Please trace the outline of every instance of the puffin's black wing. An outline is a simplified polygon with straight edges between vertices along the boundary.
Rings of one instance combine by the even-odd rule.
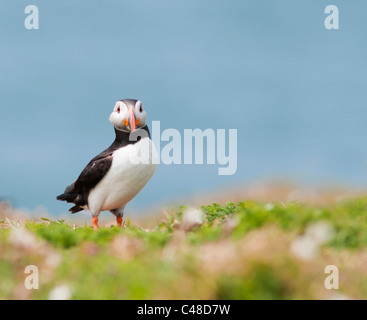
[[[134,144],[138,141],[139,135],[136,136],[137,140],[130,139],[130,133],[119,131],[115,129],[116,138],[113,144],[107,149],[92,159],[82,172],[77,180],[72,184],[66,188],[65,192],[57,197],[57,200],[65,201],[76,204],[68,211],[75,213],[83,210],[82,206],[88,205],[88,197],[91,190],[101,181],[112,165],[113,152],[130,144]],[[147,125],[138,130],[144,130],[150,139],[150,133]]]
[[[65,189],[65,192],[57,197],[57,200],[66,201],[69,203],[73,203],[76,205],[69,210],[72,214],[83,210],[82,206],[88,205],[88,197],[90,192],[102,179],[106,174],[110,168],[112,164],[112,154],[111,150],[106,150],[99,155],[92,159],[82,172],[76,181]]]

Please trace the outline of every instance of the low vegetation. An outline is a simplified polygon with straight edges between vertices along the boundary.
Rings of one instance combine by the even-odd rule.
[[[367,298],[367,274],[365,270],[367,259],[367,198],[362,197],[323,207],[316,207],[295,202],[283,203],[259,203],[248,201],[222,206],[214,204],[197,209],[183,207],[168,216],[151,229],[143,229],[128,221],[123,230],[114,226],[101,228],[96,232],[88,225],[72,226],[61,220],[19,221],[10,217],[0,217],[0,298],[5,299],[363,299]],[[339,290],[329,290],[325,288],[325,268],[330,264],[339,268]],[[24,269],[29,265],[37,266],[39,271],[39,290],[27,290],[23,284],[27,276]]]

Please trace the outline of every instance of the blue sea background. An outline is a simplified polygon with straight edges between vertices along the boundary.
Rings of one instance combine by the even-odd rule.
[[[54,214],[65,213],[70,206],[54,200],[78,175],[91,158],[110,145],[115,135],[108,118],[116,101],[122,98],[134,98],[142,100],[150,120],[161,121],[161,129],[176,128],[182,132],[186,128],[238,129],[238,169],[234,176],[218,176],[218,165],[161,165],[148,185],[129,205],[134,210],[140,210],[186,196],[217,190],[225,190],[234,185],[267,179],[285,179],[311,185],[341,185],[350,187],[367,185],[367,69],[366,58],[367,2],[363,0],[339,1],[252,0],[248,1],[186,0],[85,1],[5,0],[0,7],[0,104],[1,108],[0,197],[11,201],[15,207],[32,210],[41,204]],[[40,30],[28,30],[24,28],[25,7],[30,4],[39,6]],[[340,11],[340,30],[325,30],[325,7],[330,4],[337,5]]]

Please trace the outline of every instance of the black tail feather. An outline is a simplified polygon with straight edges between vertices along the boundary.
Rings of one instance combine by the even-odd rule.
[[[68,210],[73,214],[77,213],[78,212],[83,211],[84,209],[77,205],[73,207]]]
[[[75,201],[76,197],[76,195],[75,194],[66,193],[59,195],[56,199],[60,201],[65,201],[69,203],[73,203]]]
[[[65,201],[69,203],[74,203],[74,205],[77,198],[77,195],[72,193],[66,193],[59,195],[56,199],[60,201]],[[75,205],[75,206],[69,209],[69,211],[73,214],[85,210],[79,205]]]

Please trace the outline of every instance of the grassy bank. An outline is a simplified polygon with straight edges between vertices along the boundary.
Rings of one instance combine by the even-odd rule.
[[[128,221],[125,228],[109,227],[94,231],[89,225],[71,226],[61,220],[19,221],[5,217],[0,219],[0,299],[37,299],[60,298],[84,299],[312,299],[367,298],[367,274],[365,270],[367,259],[367,198],[357,198],[322,207],[295,203],[260,203],[248,201],[222,206],[215,204],[203,207],[199,210],[181,208],[148,230],[136,226]],[[26,290],[23,282],[27,276],[24,272],[27,265],[37,266],[39,270],[39,290]],[[339,270],[339,290],[327,290],[324,285],[327,265],[336,265]]]

